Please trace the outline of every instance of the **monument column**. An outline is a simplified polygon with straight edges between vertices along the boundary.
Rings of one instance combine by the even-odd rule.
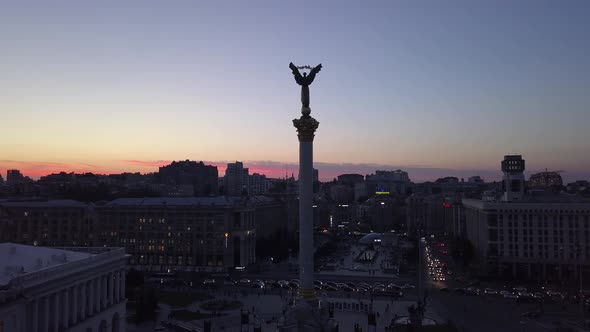
[[[309,112],[305,112],[299,119],[293,119],[293,124],[297,128],[299,141],[299,248],[299,276],[300,281],[299,296],[307,300],[311,300],[315,299],[315,294],[313,280],[314,275],[313,228],[313,141],[315,132],[320,123],[310,116]]]

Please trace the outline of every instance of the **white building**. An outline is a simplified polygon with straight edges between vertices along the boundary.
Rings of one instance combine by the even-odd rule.
[[[126,256],[123,248],[66,248],[66,250],[9,243],[0,243],[0,331],[7,332],[125,332],[126,305],[125,300],[125,278]]]
[[[505,173],[501,200],[493,200],[488,193],[484,200],[468,199],[463,200],[466,218],[466,235],[475,248],[480,272],[487,274],[533,280],[554,280],[579,279],[581,273],[585,280],[590,274],[590,201],[579,197],[538,192],[525,193],[523,176],[524,162],[519,156],[507,156],[501,166]]]

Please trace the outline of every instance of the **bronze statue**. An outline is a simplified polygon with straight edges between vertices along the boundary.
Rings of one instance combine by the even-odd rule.
[[[311,111],[309,107],[309,86],[313,81],[316,75],[321,69],[323,65],[320,64],[312,68],[308,76],[305,72],[302,76],[297,66],[296,66],[291,62],[288,67],[292,70],[296,82],[301,86],[301,93],[302,111],[303,115],[308,116]],[[309,66],[305,66],[305,68],[310,68]]]

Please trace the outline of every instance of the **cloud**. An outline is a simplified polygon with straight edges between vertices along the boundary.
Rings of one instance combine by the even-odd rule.
[[[120,160],[122,163],[134,166],[149,167],[160,167],[171,163],[173,161],[167,160]]]
[[[21,173],[32,178],[36,178],[53,173],[66,172],[87,173],[85,172],[100,173],[105,173],[107,170],[91,164],[75,162],[68,163],[36,161],[0,160],[0,169],[17,169],[21,171]]]

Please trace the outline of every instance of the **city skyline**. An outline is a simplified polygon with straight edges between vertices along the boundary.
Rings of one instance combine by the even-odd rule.
[[[485,169],[473,170],[422,167],[418,165],[402,166],[371,164],[361,164],[345,163],[341,164],[320,162],[314,163],[314,168],[318,169],[320,182],[328,182],[343,174],[360,174],[364,176],[375,173],[378,169],[389,171],[400,169],[409,173],[410,179],[414,182],[426,182],[450,176],[466,180],[472,176],[479,176],[488,182],[501,181],[502,173],[499,160],[496,164]],[[43,163],[26,163],[24,168],[19,168],[22,174],[36,180],[42,176],[64,172],[104,174],[133,173],[139,172],[143,174],[158,172],[158,168],[171,163],[175,160],[156,160],[152,161],[130,160],[119,161],[121,167],[114,173],[89,164],[78,164],[70,167],[65,163],[54,163],[47,165]],[[245,168],[249,168],[249,174],[260,173],[272,178],[298,177],[298,165],[294,163],[284,163],[269,161],[247,161],[242,161]],[[564,180],[564,184],[578,180],[586,180],[585,173],[573,173],[562,170],[539,168],[535,163],[528,160],[523,156],[527,163],[525,174],[527,178],[532,174],[547,171],[559,171]],[[222,161],[209,161],[194,159],[194,161],[217,167],[219,172],[219,177],[223,177],[228,163],[236,162],[238,160]],[[18,169],[15,167],[24,165],[13,161],[0,160],[0,174],[4,177],[8,169]]]
[[[302,12],[283,4],[241,3],[220,7],[206,3],[146,4],[110,2],[54,4],[38,3],[34,6],[18,3],[0,5],[0,35],[5,42],[0,70],[10,79],[0,80],[0,108],[5,110],[0,138],[0,170],[16,168],[33,177],[60,171],[109,173],[157,170],[153,161],[210,160],[212,164],[237,160],[260,165],[261,173],[279,175],[296,173],[297,140],[290,120],[298,115],[299,92],[286,65],[291,61],[297,64],[325,64],[321,75],[312,88],[312,115],[320,121],[315,144],[315,159],[323,181],[342,173],[367,174],[366,168],[406,169],[413,180],[433,180],[440,176],[461,174],[500,178],[498,163],[504,155],[516,152],[526,158],[528,172],[563,169],[566,181],[590,178],[590,134],[586,128],[590,98],[584,89],[590,85],[590,48],[587,42],[589,4],[578,0],[559,5],[548,1],[496,2],[487,4],[458,1],[452,5],[436,3],[375,2],[370,4],[301,4]]]

